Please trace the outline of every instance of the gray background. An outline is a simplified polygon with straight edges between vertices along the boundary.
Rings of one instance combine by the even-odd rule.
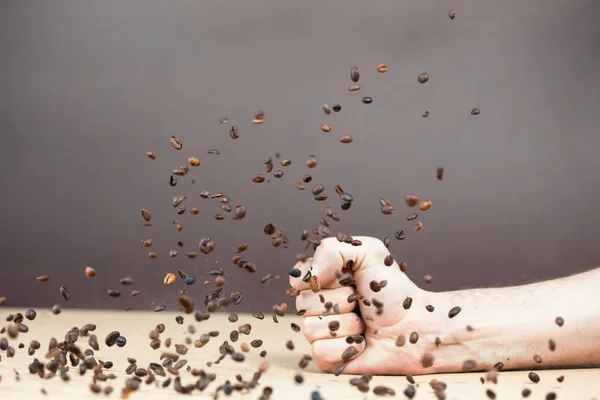
[[[312,153],[320,160],[312,181],[326,184],[332,205],[344,219],[331,230],[382,238],[403,227],[410,234],[404,242],[393,242],[392,252],[409,264],[409,276],[421,284],[424,273],[432,273],[436,291],[483,285],[513,284],[586,270],[600,262],[599,173],[600,2],[594,1],[515,0],[505,1],[201,1],[13,1],[0,3],[0,170],[1,188],[0,294],[12,305],[50,306],[62,302],[57,288],[64,283],[72,293],[68,306],[103,308],[174,306],[181,282],[168,289],[161,284],[165,272],[181,268],[197,274],[199,282],[189,290],[198,299],[210,290],[201,284],[209,268],[221,264],[228,272],[227,292],[242,287],[246,298],[243,310],[265,310],[285,298],[286,274],[301,249],[300,232],[315,227],[325,204],[313,201],[309,191],[298,192],[293,185],[308,171],[303,162]],[[223,192],[249,209],[244,221],[215,221],[217,201],[199,199],[200,189]],[[423,215],[424,230],[416,234],[403,218],[408,212],[401,198],[410,191],[433,201],[432,210]],[[278,151],[293,161],[282,179],[259,185],[250,182],[253,175],[264,171],[263,160]],[[200,207],[201,215],[176,217],[186,226],[178,236],[171,222],[175,215],[170,199],[176,194],[188,195],[187,208]],[[250,277],[229,262],[234,248],[244,242],[251,245],[245,256],[259,266],[259,273]],[[274,249],[261,228],[269,221],[290,232],[290,249]],[[168,184],[169,172],[194,154],[203,162],[172,189]],[[108,299],[105,289],[118,288],[123,276],[131,276],[143,296]],[[182,256],[207,235],[215,239],[218,248],[209,256],[190,260]],[[355,205],[344,213],[332,188],[336,183],[355,195]],[[224,115],[241,128],[241,138],[234,142],[217,119]],[[349,68],[360,66],[362,91],[348,93]],[[393,217],[380,214],[378,197],[387,196],[398,208]],[[139,239],[153,237],[159,258],[150,261]],[[328,117],[320,110],[324,101],[343,104],[342,112]],[[143,228],[139,208],[153,211],[153,228]],[[174,260],[166,255],[180,237],[187,245]],[[265,286],[259,280],[266,273],[281,273],[284,279]],[[179,135],[185,146],[180,153],[169,147],[169,136]],[[264,125],[250,124],[255,109],[267,111]],[[85,279],[82,268],[89,263],[99,271],[96,280]],[[437,182],[434,171],[439,164],[447,168],[445,181]],[[342,146],[339,136],[352,133],[355,143]],[[422,86],[415,77],[425,70],[431,78]],[[35,276],[50,273],[48,284],[36,283]],[[376,73],[378,63],[388,64],[388,74]],[[147,149],[157,153],[155,162],[144,157]],[[333,127],[327,135],[318,128],[323,122]],[[221,156],[206,155],[208,148],[219,148]],[[458,11],[454,22],[447,17],[451,6]],[[375,99],[369,106],[359,100],[367,94]],[[478,117],[469,115],[473,106],[482,109]],[[432,113],[425,119],[420,116],[426,108]]]

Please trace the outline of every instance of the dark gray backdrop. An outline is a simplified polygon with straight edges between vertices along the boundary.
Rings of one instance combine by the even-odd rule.
[[[267,1],[247,2],[127,0],[81,1],[13,1],[0,3],[0,170],[1,188],[0,294],[12,305],[48,306],[63,302],[57,289],[64,283],[72,293],[71,307],[146,308],[163,303],[173,307],[181,283],[167,290],[162,284],[163,273],[181,268],[198,275],[199,281],[190,291],[196,297],[208,292],[201,284],[209,267],[222,264],[228,271],[227,291],[242,287],[246,295],[244,310],[266,309],[285,298],[286,279],[263,287],[258,280],[265,273],[287,273],[301,247],[300,231],[315,226],[325,204],[315,202],[308,191],[298,193],[293,184],[307,171],[303,161],[312,153],[320,160],[312,181],[325,184],[343,222],[333,227],[354,235],[387,236],[403,226],[410,234],[404,242],[393,242],[392,252],[409,263],[409,275],[420,283],[425,272],[434,275],[433,291],[480,285],[512,284],[585,270],[600,262],[599,173],[600,3],[582,0],[480,1]],[[200,190],[221,191],[249,208],[244,221],[214,221],[217,202],[199,199]],[[433,200],[433,208],[422,218],[426,228],[417,234],[403,218],[408,212],[401,198],[410,191]],[[282,179],[256,186],[251,176],[264,171],[263,160],[278,151],[293,161]],[[186,228],[178,236],[171,222],[175,217],[170,198],[185,193],[188,207],[200,206],[200,216],[178,216]],[[288,230],[292,244],[288,250],[272,249],[261,228],[269,221]],[[233,248],[245,242],[251,245],[245,256],[259,266],[259,273],[251,278],[230,264]],[[104,292],[129,275],[143,294],[137,298],[109,299]],[[174,188],[168,186],[169,172],[194,154],[203,162]],[[188,260],[182,255],[206,235],[216,240],[217,248],[211,256]],[[356,196],[355,205],[344,214],[332,189],[336,183]],[[217,120],[224,115],[241,128],[241,138],[234,142]],[[348,93],[349,68],[361,67],[361,92]],[[398,208],[390,218],[379,213],[378,197],[387,196]],[[149,260],[139,241],[152,236],[159,259]],[[320,108],[323,101],[344,105],[341,113],[326,117]],[[139,208],[152,210],[154,227],[142,228]],[[180,237],[186,245],[178,258],[168,259],[167,252]],[[266,122],[258,127],[250,122],[256,108],[266,110]],[[169,147],[170,135],[180,136],[185,148],[178,153]],[[84,279],[83,267],[89,264],[99,271],[96,280]],[[444,182],[435,181],[436,166],[447,168]],[[45,272],[52,276],[48,284],[38,284],[34,277]],[[355,143],[342,146],[339,136],[352,133]],[[415,76],[426,70],[430,82],[420,86]],[[379,62],[390,66],[387,75],[374,71]],[[144,158],[148,149],[158,153],[155,162]],[[318,128],[324,122],[334,127],[327,135]],[[361,104],[360,97],[369,95],[375,100],[369,105]],[[206,155],[208,148],[219,148],[221,156]],[[448,19],[448,8],[456,8],[456,20]],[[469,115],[473,106],[482,109],[478,117]]]

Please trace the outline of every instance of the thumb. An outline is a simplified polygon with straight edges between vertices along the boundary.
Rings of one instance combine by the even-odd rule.
[[[291,286],[297,290],[316,289],[315,280],[320,288],[332,289],[341,287],[337,276],[347,270],[356,272],[361,269],[367,269],[374,265],[382,264],[384,259],[389,253],[387,249],[380,240],[369,237],[354,237],[354,245],[341,241],[333,237],[322,240],[313,257],[305,262],[298,262],[294,268],[300,271],[294,273],[290,280]]]

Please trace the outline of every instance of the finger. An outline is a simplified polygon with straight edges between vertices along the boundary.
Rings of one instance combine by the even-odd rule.
[[[342,287],[335,289],[329,289],[323,290],[318,293],[314,293],[310,290],[302,290],[296,298],[296,307],[298,311],[304,310],[302,315],[306,317],[323,315],[328,310],[324,307],[326,303],[331,303],[332,306],[330,310],[334,314],[336,310],[340,314],[350,313],[356,306],[356,301],[349,303],[347,298],[354,293],[354,289],[350,287]]]
[[[344,338],[348,336],[358,335],[364,333],[365,325],[361,318],[355,313],[346,313],[348,314],[333,315],[321,317],[309,317],[304,320],[303,332],[307,340],[312,343],[318,340],[327,339],[338,337]]]
[[[349,344],[346,342],[345,338],[337,338],[333,339],[316,340],[313,344],[313,360],[318,368],[324,371],[331,371],[340,365],[357,357],[363,352],[366,347],[365,342]],[[357,350],[352,353],[349,353],[348,349],[353,347]],[[352,357],[346,358],[347,354],[352,354]]]

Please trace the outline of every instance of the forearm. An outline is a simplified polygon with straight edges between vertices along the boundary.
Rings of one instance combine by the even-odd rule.
[[[458,315],[451,319],[446,316],[449,334],[442,338],[442,344],[438,351],[442,357],[440,361],[458,357],[476,361],[479,369],[489,368],[501,361],[505,369],[530,368],[537,366],[563,366],[600,363],[600,268],[585,273],[559,279],[516,287],[467,290],[440,294],[440,301],[444,308],[441,312],[447,313],[452,307],[459,306],[463,309]],[[564,326],[558,326],[556,322],[557,317],[564,319]],[[556,344],[555,351],[551,350],[550,339]],[[533,356],[540,356],[542,363],[535,361]]]

